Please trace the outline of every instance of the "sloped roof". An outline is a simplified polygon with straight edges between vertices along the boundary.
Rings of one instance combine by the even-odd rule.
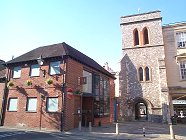
[[[74,48],[64,42],[62,43],[56,44],[40,47],[30,51],[14,59],[7,62],[6,61],[6,65],[9,65],[22,62],[26,62],[30,61],[37,60],[38,57],[42,56],[43,59],[49,58],[58,57],[65,55],[66,55],[76,60],[77,61],[95,69],[113,78],[115,78],[112,74],[105,70],[105,69],[92,59]]]

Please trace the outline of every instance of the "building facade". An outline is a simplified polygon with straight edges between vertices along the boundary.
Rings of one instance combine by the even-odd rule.
[[[84,126],[89,124],[90,121],[93,126],[96,126],[113,122],[113,115],[114,85],[114,81],[115,77],[92,59],[65,43],[56,44],[37,48],[6,63],[8,73],[7,76],[8,81],[7,85],[8,89],[6,101],[4,121],[5,126],[40,129],[45,130],[67,130],[78,127],[79,123]]]
[[[156,122],[170,122],[170,117],[169,104],[170,104],[168,88],[167,82],[167,78],[165,60],[165,48],[163,38],[162,28],[161,23],[162,18],[160,15],[160,11],[154,11],[152,12],[139,14],[121,17],[121,25],[120,23],[122,34],[122,45],[123,57],[121,61],[121,70],[119,75],[120,87],[120,106],[121,110],[120,119],[123,120],[146,120]]]
[[[171,102],[171,113],[172,117],[174,115],[178,116],[178,122],[182,123],[186,123],[186,73],[186,23],[176,23],[174,24],[165,25],[161,28],[163,29],[163,34],[165,50],[165,58],[167,73],[167,80]]]

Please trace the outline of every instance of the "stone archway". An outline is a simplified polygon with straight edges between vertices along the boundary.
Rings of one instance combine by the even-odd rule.
[[[134,107],[134,112],[135,120],[149,120],[149,114],[151,106],[150,102],[147,100],[143,98],[138,97],[134,99],[134,105],[133,103]]]

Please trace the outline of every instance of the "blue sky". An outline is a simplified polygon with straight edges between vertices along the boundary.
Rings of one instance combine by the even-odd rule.
[[[120,17],[133,14],[137,14],[139,7],[141,13],[157,10],[160,10],[163,18],[162,24],[186,21],[185,9],[186,1],[184,0],[0,0],[0,59],[7,61],[11,59],[12,55],[16,57],[33,49],[42,46],[58,43],[65,42],[80,51],[87,55],[102,65],[106,62],[108,62],[112,69],[116,70],[118,64],[122,53],[121,48],[121,42]]]

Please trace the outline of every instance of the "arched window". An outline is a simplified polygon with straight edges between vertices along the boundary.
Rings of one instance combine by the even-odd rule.
[[[146,27],[143,29],[143,45],[149,44],[149,40],[148,31]]]
[[[150,72],[148,67],[145,67],[145,80],[148,81],[150,80]]]
[[[138,30],[136,28],[134,31],[134,46],[139,45],[139,37]]]
[[[141,66],[139,69],[139,81],[143,81],[143,70]]]

